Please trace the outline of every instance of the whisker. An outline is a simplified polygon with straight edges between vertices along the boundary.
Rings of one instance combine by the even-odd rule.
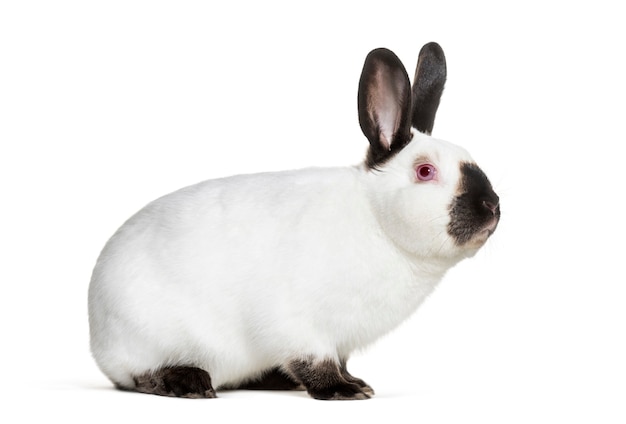
[[[438,255],[444,248],[444,247],[450,238],[450,236],[448,236],[443,239],[443,241],[439,244],[438,248],[433,247],[428,251],[429,255]],[[441,231],[435,236],[434,236],[432,240],[433,242],[441,236],[446,231],[445,229]]]
[[[434,222],[438,220],[445,219],[447,219],[449,215],[447,214],[446,214],[432,218],[427,222],[431,223]]]

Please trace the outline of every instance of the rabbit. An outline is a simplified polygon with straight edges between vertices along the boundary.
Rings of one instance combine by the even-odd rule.
[[[500,202],[489,181],[465,149],[430,136],[446,78],[446,61],[440,45],[430,42],[420,49],[413,87],[399,58],[390,50],[378,47],[367,55],[358,86],[358,115],[360,126],[369,143],[365,160],[356,166],[306,169],[235,176],[201,182],[154,200],[125,222],[104,247],[94,268],[88,294],[91,351],[98,366],[118,389],[159,395],[192,398],[214,398],[219,390],[248,389],[305,390],[312,398],[328,400],[368,399],[375,393],[369,385],[346,370],[350,354],[368,346],[403,322],[417,309],[451,267],[463,259],[473,256],[494,232],[500,220]]]

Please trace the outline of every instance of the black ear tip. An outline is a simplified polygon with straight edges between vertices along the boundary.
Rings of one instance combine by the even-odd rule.
[[[368,54],[366,58],[366,62],[371,62],[372,60],[381,61],[387,64],[396,64],[401,62],[397,55],[389,49],[381,47],[382,48],[377,48],[373,50]]]
[[[428,42],[430,43],[426,43],[422,48],[423,51],[427,51],[438,52],[443,53],[443,50],[440,45],[436,42]]]
[[[380,47],[372,50],[369,54],[371,55],[374,54],[372,55],[384,54],[382,55],[388,54],[392,54],[394,53],[390,50],[384,47]]]
[[[430,42],[425,44],[420,51],[419,56],[421,58],[428,57],[438,62],[445,64],[445,55],[443,50],[439,44],[435,42]]]

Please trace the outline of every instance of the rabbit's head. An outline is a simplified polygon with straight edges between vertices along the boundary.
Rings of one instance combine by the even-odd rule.
[[[463,148],[430,136],[446,77],[446,65],[443,51],[437,43],[428,43],[420,52],[412,88],[406,70],[396,55],[387,49],[375,49],[367,56],[359,85],[358,104],[360,125],[370,144],[365,164],[370,178],[370,195],[374,210],[384,232],[400,248],[410,254],[429,259],[456,260],[473,255],[495,230],[500,218],[499,199],[486,176]]]

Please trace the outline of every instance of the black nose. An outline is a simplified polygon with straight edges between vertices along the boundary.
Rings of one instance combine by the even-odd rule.
[[[494,193],[493,193],[487,197],[483,198],[482,205],[487,209],[494,215],[496,214],[496,211],[499,206],[499,197]]]

